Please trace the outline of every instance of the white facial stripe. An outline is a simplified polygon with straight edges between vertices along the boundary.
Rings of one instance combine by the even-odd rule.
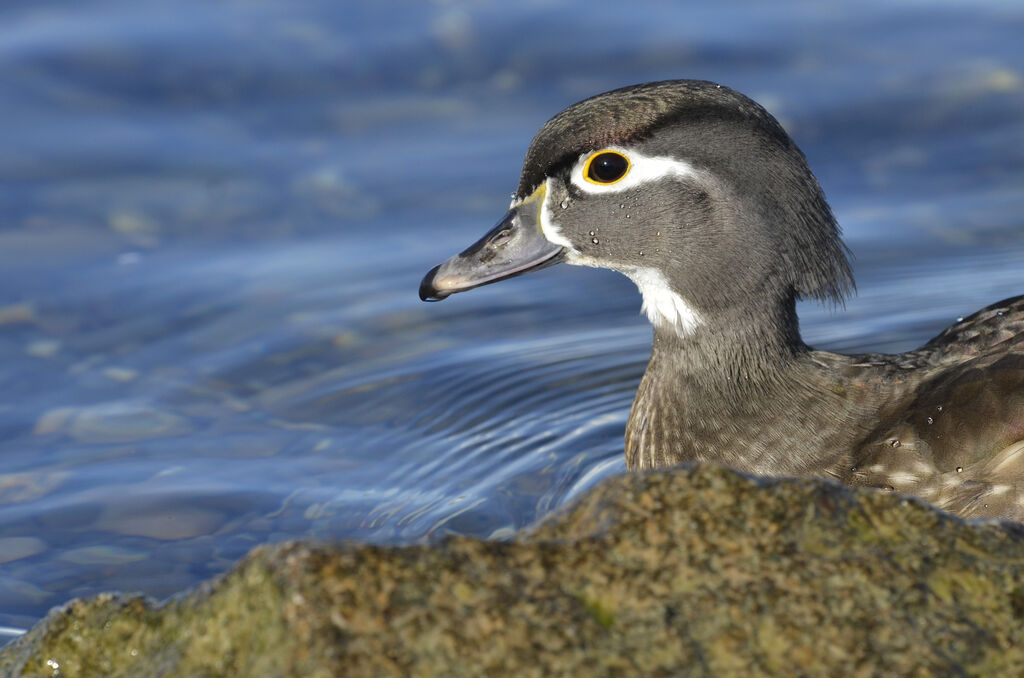
[[[545,198],[540,211],[540,228],[542,233],[549,242],[566,248],[567,251],[570,255],[570,259],[566,263],[572,263],[571,256],[576,250],[569,241],[561,233],[559,226],[554,220],[551,205],[553,200],[552,179],[548,178],[546,181],[546,187]]]
[[[615,146],[610,146],[599,150],[612,150],[620,153],[629,159],[630,167],[625,177],[615,183],[607,185],[596,184],[586,180],[583,174],[587,159],[594,154],[585,154],[578,160],[571,173],[571,181],[575,187],[588,194],[597,194],[616,193],[632,189],[642,184],[669,177],[684,178],[697,176],[697,170],[689,163],[668,157],[642,155],[638,152]]]

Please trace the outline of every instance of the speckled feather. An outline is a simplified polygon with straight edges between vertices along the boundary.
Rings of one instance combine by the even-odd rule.
[[[880,485],[916,494],[948,510],[968,517],[995,516],[1024,520],[1024,296],[995,303],[951,327],[919,349],[898,357],[897,368],[907,373],[890,396],[898,395],[893,402],[879,409],[879,423],[854,453],[857,468],[848,480],[853,484]]]

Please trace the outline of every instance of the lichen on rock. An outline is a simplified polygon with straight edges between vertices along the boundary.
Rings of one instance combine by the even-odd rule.
[[[688,466],[669,471],[615,477],[508,543],[453,537],[439,544],[398,547],[297,542],[258,548],[225,576],[160,605],[137,597],[106,595],[65,605],[0,653],[0,674],[7,676],[271,676],[688,675],[1021,675],[1024,671],[1024,527],[1007,523],[968,523],[909,498],[810,480],[759,480],[714,466]]]

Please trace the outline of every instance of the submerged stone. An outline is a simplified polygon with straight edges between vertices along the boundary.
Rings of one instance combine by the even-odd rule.
[[[68,434],[78,441],[85,443],[125,443],[181,435],[189,432],[191,428],[185,419],[175,414],[132,403],[112,402],[80,409],[76,412],[68,427]]]
[[[258,548],[225,576],[160,605],[139,597],[112,594],[68,603],[0,653],[0,674],[7,676],[250,676],[691,675],[1020,675],[1024,668],[1024,528],[1013,523],[968,523],[909,498],[810,480],[756,480],[719,467],[697,466],[610,479],[567,508],[507,543],[455,537],[436,545],[389,547],[348,544],[293,543]]]

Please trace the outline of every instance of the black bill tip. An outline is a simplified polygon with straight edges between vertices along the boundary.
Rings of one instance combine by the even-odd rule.
[[[449,296],[450,292],[442,291],[436,288],[435,283],[436,276],[442,265],[438,265],[433,268],[424,276],[419,287],[419,296],[422,301],[429,302],[439,301],[443,300]]]

